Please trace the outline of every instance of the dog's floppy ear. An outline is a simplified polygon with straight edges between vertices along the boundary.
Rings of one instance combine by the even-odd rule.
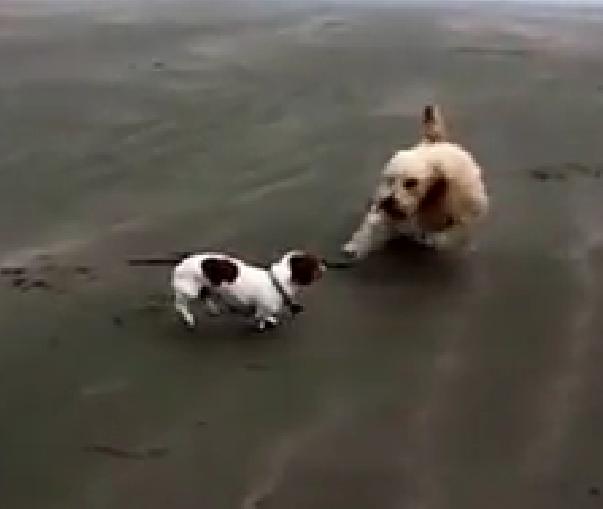
[[[309,285],[314,281],[319,279],[324,269],[324,263],[317,257],[311,254],[305,253],[294,254],[289,260],[289,262],[291,273],[291,279],[294,284],[305,286]]]
[[[447,180],[443,175],[441,171],[436,168],[434,171],[434,176],[420,202],[419,209],[424,211],[433,209],[439,206],[444,199],[448,191],[448,187],[449,185]]]
[[[423,111],[422,122],[422,138],[423,142],[434,143],[447,140],[446,128],[440,108],[436,105],[426,105]]]

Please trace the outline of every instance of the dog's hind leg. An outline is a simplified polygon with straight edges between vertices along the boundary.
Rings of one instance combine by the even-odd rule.
[[[189,297],[184,293],[178,290],[175,290],[174,302],[174,306],[177,312],[184,322],[190,329],[194,328],[195,324],[195,317],[190,311],[188,307]]]
[[[430,248],[440,251],[444,251],[452,249],[459,249],[469,251],[473,250],[472,240],[468,226],[463,224],[458,224],[444,230],[436,232],[422,232],[417,239],[418,242]]]
[[[215,317],[220,315],[222,311],[218,304],[210,297],[208,297],[204,299],[204,302],[205,308],[209,316]]]
[[[176,273],[172,280],[172,286],[174,293],[174,306],[177,312],[184,322],[189,328],[193,328],[196,322],[194,314],[190,311],[189,306],[190,301],[197,299],[205,300],[211,296],[209,288],[207,288],[200,282],[194,278],[188,275],[182,276]],[[213,306],[216,308],[218,307],[212,302]]]
[[[222,313],[220,306],[216,302],[212,296],[209,288],[205,287],[199,291],[198,297],[203,303],[206,311],[208,315],[214,317],[218,316]]]

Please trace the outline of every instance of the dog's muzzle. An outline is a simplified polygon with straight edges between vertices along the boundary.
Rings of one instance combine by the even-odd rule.
[[[398,204],[394,196],[389,196],[381,200],[378,204],[378,209],[381,210],[391,218],[398,220],[403,220],[407,218],[407,214],[399,208]]]

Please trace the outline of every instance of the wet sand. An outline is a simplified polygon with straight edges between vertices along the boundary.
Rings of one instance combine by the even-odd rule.
[[[327,508],[599,508],[603,483],[601,371],[603,324],[603,147],[600,140],[603,99],[603,12],[594,8],[525,6],[328,4],[323,2],[26,2],[10,0],[0,4],[0,266],[26,266],[27,272],[0,275],[0,497],[4,508]],[[473,256],[436,255],[399,244],[352,270],[332,271],[311,294],[303,316],[272,333],[256,336],[230,320],[203,320],[196,334],[188,334],[173,318],[166,300],[167,268],[128,268],[128,256],[200,248],[227,250],[264,263],[290,247],[305,246],[332,256],[355,226],[382,163],[396,149],[417,139],[416,113],[433,98],[443,105],[455,134],[483,163],[494,206]]]

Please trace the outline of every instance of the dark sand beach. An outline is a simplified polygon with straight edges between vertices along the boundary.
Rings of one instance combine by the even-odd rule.
[[[594,508],[603,505],[603,175],[603,10],[578,5],[287,1],[250,0],[76,2],[3,0],[0,4],[0,240],[0,462],[0,504],[3,509],[268,509],[423,509]],[[478,250],[470,256],[440,255],[396,245],[353,269],[331,271],[308,297],[304,315],[265,335],[252,335],[237,321],[204,319],[194,335],[184,331],[169,309],[168,267],[128,267],[127,257],[196,249],[224,250],[264,263],[290,247],[306,247],[333,257],[357,223],[382,165],[394,150],[416,141],[418,111],[433,99],[443,105],[453,134],[481,161],[492,197],[492,214],[478,234]]]

